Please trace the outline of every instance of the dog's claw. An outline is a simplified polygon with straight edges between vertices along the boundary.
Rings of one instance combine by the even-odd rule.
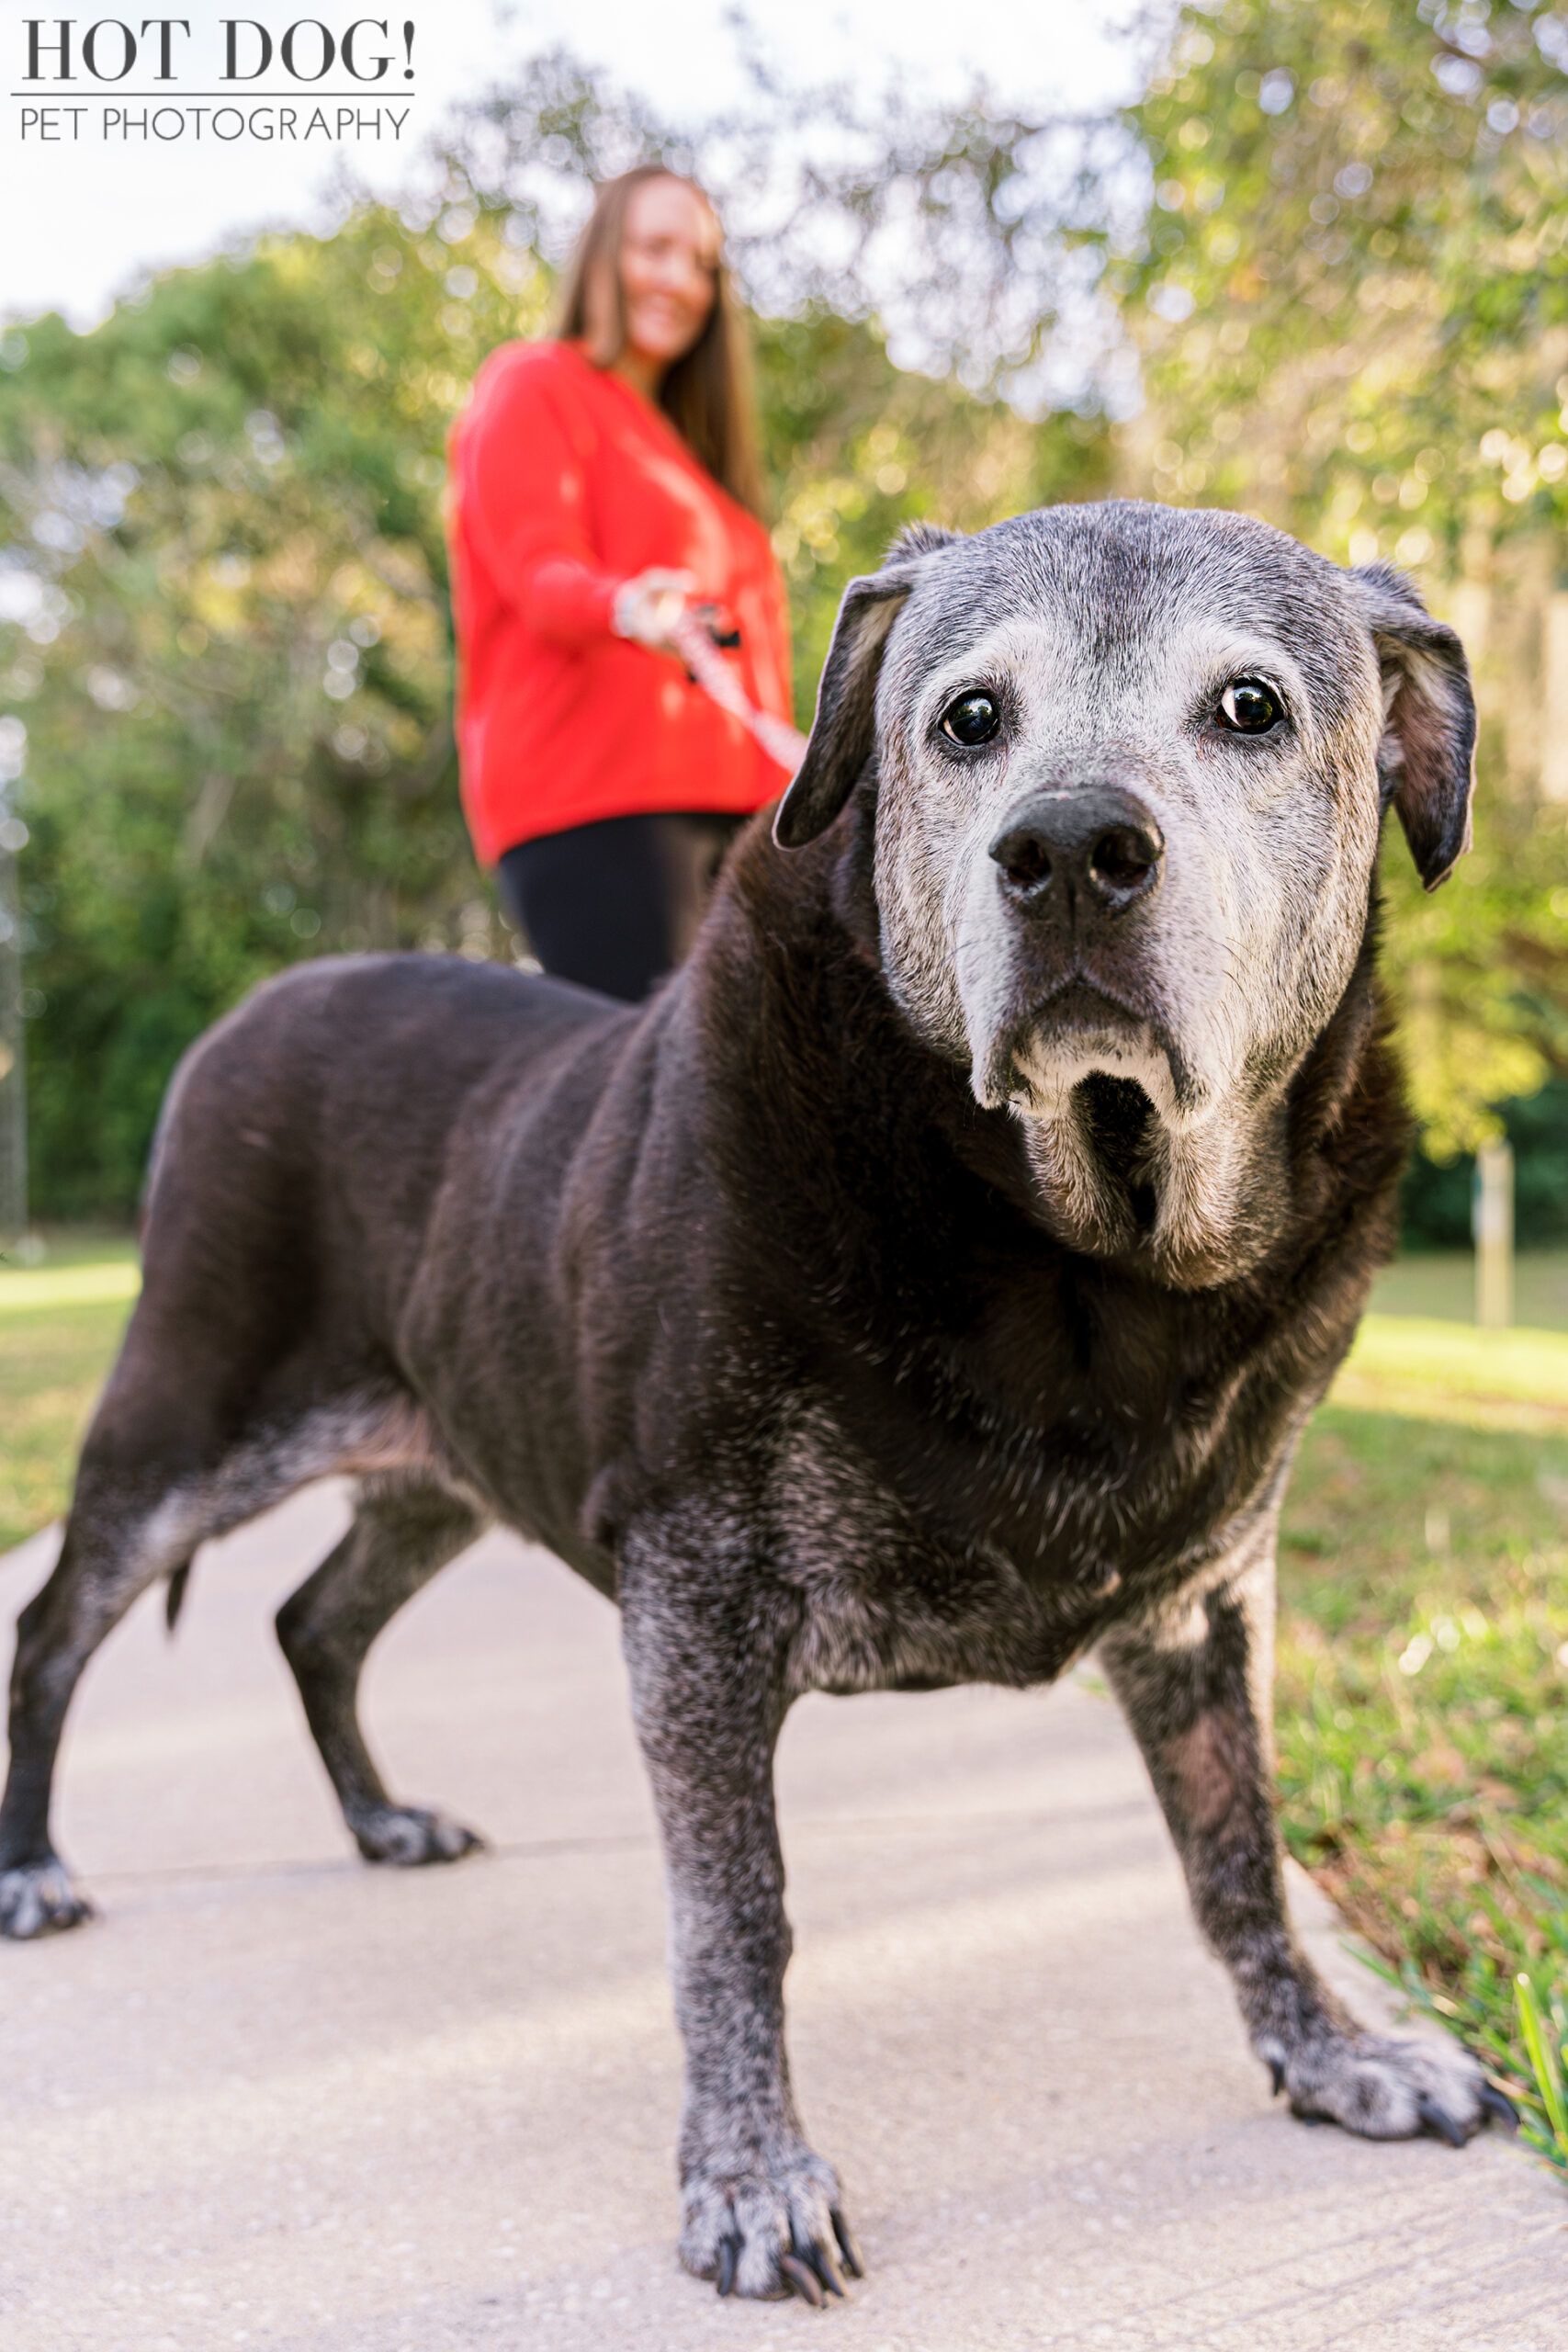
[[[1286,2079],[1286,2070],[1283,2062],[1276,2057],[1271,2057],[1267,2061],[1271,2079],[1271,2096],[1277,2098],[1284,2089]]]
[[[370,1819],[357,1825],[355,1833],[361,1855],[368,1861],[404,1868],[449,1863],[485,1850],[485,1841],[476,1833],[434,1807],[412,1806],[386,1807]]]
[[[1417,2110],[1425,2131],[1446,2141],[1451,2146],[1461,2149],[1466,2143],[1466,2134],[1461,2126],[1434,2099],[1423,2092],[1417,2098]]]
[[[779,2256],[780,2270],[789,2286],[813,2309],[825,2308],[824,2292],[815,2271],[791,2252]]]
[[[844,2287],[831,2252],[821,2242],[814,2240],[804,2245],[797,2236],[795,2241],[795,2255],[808,2265],[828,2292],[843,2300]]]
[[[96,1917],[92,1901],[75,1886],[64,1866],[52,1856],[44,1863],[0,1870],[0,1937],[28,1940],[68,1930]]]
[[[842,2213],[835,2208],[829,2216],[844,2268],[852,2278],[859,2279],[864,2277],[864,2267],[856,2244]]]
[[[831,2167],[800,2143],[756,2149],[754,2161],[745,2168],[693,2166],[682,2182],[682,2263],[689,2272],[715,2286],[721,2300],[797,2298],[815,2311],[848,2294],[835,2248],[835,2238],[853,2276],[860,2275],[859,2255],[837,2206],[843,2194]]]
[[[1479,2094],[1480,2102],[1483,2112],[1511,2132],[1517,2129],[1519,2120],[1518,2112],[1512,2100],[1504,2093],[1490,2083],[1483,2083]]]

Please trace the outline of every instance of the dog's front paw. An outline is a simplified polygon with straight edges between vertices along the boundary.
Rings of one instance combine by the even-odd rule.
[[[1272,2071],[1276,2091],[1286,2090],[1293,2114],[1306,2120],[1331,2120],[1359,2135],[1376,2139],[1400,2139],[1428,2133],[1460,2148],[1491,2119],[1512,2126],[1518,2120],[1510,2102],[1488,2082],[1477,2061],[1460,2044],[1336,2032],[1288,2054],[1264,2046],[1260,2052]]]
[[[841,2194],[833,2168],[803,2146],[773,2162],[759,2158],[754,2168],[726,2170],[716,2165],[689,2174],[683,2187],[684,2222],[680,2245],[681,2260],[696,2277],[716,2280],[719,2294],[776,2299],[793,2294],[820,2309],[828,2294],[843,2295],[843,2272],[859,2278],[863,2268],[841,2209]]]
[[[404,1868],[455,1861],[483,1849],[484,1841],[478,1835],[436,1808],[387,1806],[352,1824],[359,1850],[366,1860]]]
[[[0,1870],[0,1935],[17,1940],[34,1939],[74,1928],[94,1916],[94,1907],[86,1896],[75,1887],[68,1871],[59,1859],[52,1857],[41,1863]]]

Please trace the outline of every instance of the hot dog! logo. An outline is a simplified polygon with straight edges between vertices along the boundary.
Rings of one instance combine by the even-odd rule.
[[[400,140],[410,116],[416,73],[414,20],[360,17],[338,26],[319,18],[298,19],[278,29],[251,17],[222,17],[193,28],[190,18],[95,19],[23,18],[11,100],[18,106],[17,129],[23,141],[40,143],[71,141],[311,141]]]

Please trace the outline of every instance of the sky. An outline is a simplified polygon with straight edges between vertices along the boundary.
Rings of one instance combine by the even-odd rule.
[[[559,44],[649,98],[672,121],[698,120],[740,100],[747,86],[728,0],[442,0],[439,8],[407,0],[383,44],[370,33],[356,37],[357,84],[336,59],[311,96],[280,71],[276,50],[301,11],[289,0],[243,0],[251,18],[274,37],[272,69],[244,85],[243,120],[276,130],[281,106],[295,108],[295,140],[213,139],[213,118],[232,100],[219,28],[231,0],[182,0],[192,32],[171,35],[170,78],[159,85],[158,34],[148,33],[134,62],[107,28],[91,54],[102,80],[89,75],[80,45],[95,14],[79,11],[69,60],[44,53],[29,84],[27,24],[39,0],[1,0],[0,205],[12,228],[0,270],[0,316],[18,321],[57,308],[79,329],[91,325],[142,273],[202,258],[235,236],[269,225],[315,226],[328,218],[335,158],[381,193],[395,193],[445,109],[503,77],[509,62]],[[1092,107],[1132,93],[1131,54],[1106,28],[1107,8],[1086,0],[755,0],[749,19],[769,58],[793,81],[845,80],[865,93],[879,90],[896,72],[911,94],[960,99],[981,79],[1009,107]],[[381,138],[303,138],[317,104],[330,131],[344,116],[379,120]],[[300,30],[291,55],[298,73],[309,75],[321,62],[318,34]],[[349,9],[309,1],[334,33],[355,21]],[[243,74],[257,54],[241,48],[233,62]]]

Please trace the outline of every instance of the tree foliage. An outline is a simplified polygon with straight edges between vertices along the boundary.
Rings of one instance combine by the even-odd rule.
[[[1111,115],[1021,115],[979,93],[960,107],[909,102],[895,85],[873,95],[841,85],[784,85],[752,54],[753,103],[692,130],[665,125],[637,99],[557,52],[534,60],[520,77],[466,108],[437,159],[427,199],[504,206],[547,257],[562,252],[586,210],[588,184],[650,157],[698,177],[721,204],[730,253],[757,314],[773,319],[826,311],[848,322],[877,321],[896,364],[1006,398],[1024,414],[1066,408],[1094,414],[1133,389],[1134,362],[1099,285],[1100,251],[1117,224],[1131,230],[1143,208],[1127,127]]]
[[[1387,861],[1392,964],[1402,989],[1418,1106],[1438,1148],[1464,1146],[1495,1122],[1491,1106],[1568,1069],[1568,955],[1563,946],[1568,807],[1541,794],[1540,765],[1510,744],[1520,703],[1541,698],[1540,620],[1559,572],[1568,495],[1568,26],[1559,17],[1465,0],[1229,0],[1217,11],[1185,10],[1167,60],[1132,119],[1149,159],[1154,198],[1141,245],[1111,273],[1143,350],[1148,406],[1129,437],[1132,461],[1158,497],[1241,506],[1276,521],[1342,562],[1390,558],[1410,568],[1466,635],[1482,673],[1483,730],[1476,851],[1444,893],[1426,900],[1400,859]],[[1487,618],[1498,584],[1534,567],[1535,644],[1487,648]]]
[[[474,867],[459,815],[450,721],[452,660],[441,507],[445,437],[479,358],[501,339],[543,329],[552,291],[550,223],[451,156],[435,188],[403,212],[362,205],[329,238],[276,237],[243,254],[158,278],[82,337],[51,316],[0,342],[0,702],[28,731],[23,795],[33,1191],[38,1214],[124,1213],[135,1199],[164,1084],[182,1047],[258,978],[290,959],[324,951],[422,944],[481,956],[510,952],[488,886]],[[842,581],[874,565],[902,523],[930,513],[968,526],[1105,481],[1104,430],[1074,416],[1034,424],[954,383],[895,368],[877,323],[807,297],[793,317],[754,322],[776,545],[793,592],[800,712],[806,718]]]
[[[438,503],[442,422],[460,390],[443,319],[454,260],[443,246],[425,256],[393,220],[366,215],[329,241],[279,240],[240,260],[166,277],[82,338],[51,318],[30,329],[0,390],[0,477],[12,534],[0,561],[0,608],[15,614],[5,689],[29,733],[24,892],[35,1018],[29,1054],[36,1198],[54,1214],[127,1205],[134,1195],[162,1085],[184,1044],[259,976],[315,945],[388,945],[419,936],[450,903],[461,849],[448,715],[448,628]],[[516,296],[473,272],[481,333]]]

